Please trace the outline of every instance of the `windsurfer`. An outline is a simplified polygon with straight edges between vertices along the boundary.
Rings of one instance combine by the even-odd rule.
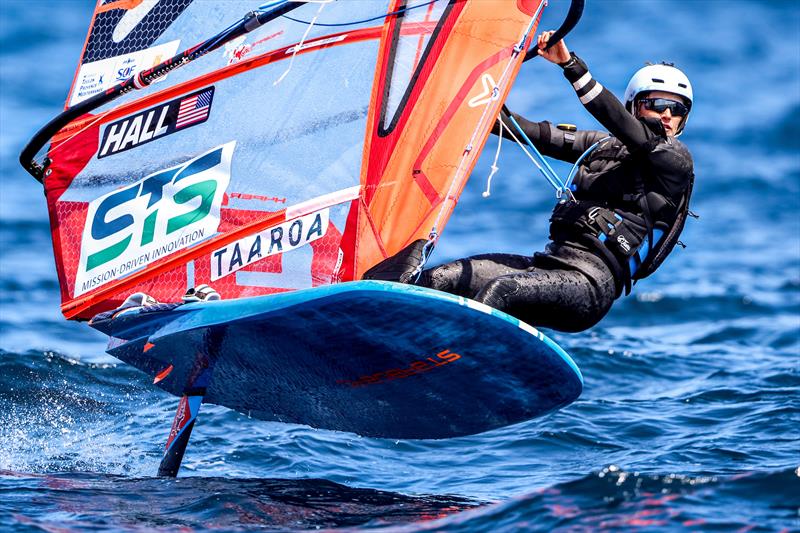
[[[686,219],[694,177],[692,158],[686,146],[676,139],[685,126],[692,103],[692,88],[683,72],[668,64],[649,65],[639,70],[628,83],[623,103],[593,78],[584,62],[568,49],[563,40],[543,52],[553,32],[543,32],[538,38],[539,52],[547,61],[560,65],[584,106],[613,135],[582,159],[569,197],[556,205],[551,218],[550,239],[545,251],[529,256],[493,253],[461,259],[423,271],[416,284],[474,299],[537,326],[575,333],[591,327],[602,319],[622,292],[630,293],[632,282],[652,274],[674,248]],[[574,127],[554,126],[548,122],[531,122],[513,113],[511,114],[542,154],[575,163],[586,150],[609,134],[597,131],[576,131]]]

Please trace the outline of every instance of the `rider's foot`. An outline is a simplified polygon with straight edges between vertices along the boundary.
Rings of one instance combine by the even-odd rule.
[[[184,303],[199,302],[204,302],[221,300],[221,297],[217,291],[211,287],[205,284],[202,284],[196,287],[188,289],[186,293],[182,298]]]
[[[142,292],[138,292],[132,294],[128,296],[119,308],[120,309],[130,307],[141,307],[146,306],[155,305],[159,303],[155,298]]]

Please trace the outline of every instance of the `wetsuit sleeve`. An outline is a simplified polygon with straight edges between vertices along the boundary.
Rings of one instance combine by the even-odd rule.
[[[509,112],[534,145],[543,155],[564,161],[574,163],[586,149],[599,140],[608,135],[598,131],[587,131],[565,132],[547,121],[537,122],[532,122],[513,112]],[[513,139],[511,132],[522,141],[517,129],[510,121],[504,118],[503,138]],[[499,134],[500,126],[496,123],[492,131],[495,135]]]
[[[604,86],[594,79],[585,63],[572,52],[571,59],[566,64],[562,64],[564,75],[574,88],[582,104],[610,133],[621,141],[632,153],[643,147],[654,135],[645,125],[628,112],[620,101],[608,90]]]

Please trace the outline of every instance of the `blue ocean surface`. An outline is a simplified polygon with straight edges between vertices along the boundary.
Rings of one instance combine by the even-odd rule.
[[[151,385],[146,376],[104,354],[106,338],[84,325],[63,320],[42,187],[19,167],[16,156],[29,137],[63,107],[95,3],[90,0],[29,1],[5,0],[0,3],[0,434],[0,528],[24,531],[143,530],[358,529],[385,528],[401,531],[649,530],[800,531],[800,4],[791,1],[697,0],[588,0],[584,19],[567,41],[604,85],[620,96],[630,75],[646,61],[671,60],[687,72],[695,87],[694,108],[682,139],[694,154],[697,179],[692,208],[701,218],[689,222],[678,248],[657,274],[640,283],[599,325],[581,334],[551,334],[574,358],[586,379],[583,395],[573,404],[547,417],[478,435],[443,441],[390,441],[249,419],[222,407],[204,406],[178,480],[155,477],[177,400]],[[490,198],[482,197],[497,139],[491,139],[432,260],[441,261],[487,251],[531,253],[544,247],[554,194],[516,146],[504,143]],[[538,59],[525,64],[507,103],[528,118],[597,127],[556,67]],[[565,2],[551,2],[541,29],[557,27],[566,8]]]

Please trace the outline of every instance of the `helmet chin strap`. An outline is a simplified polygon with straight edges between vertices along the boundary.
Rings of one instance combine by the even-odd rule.
[[[685,124],[688,118],[688,114],[683,117],[682,118],[680,123],[679,124],[675,134],[675,137],[679,137],[683,132]]]

